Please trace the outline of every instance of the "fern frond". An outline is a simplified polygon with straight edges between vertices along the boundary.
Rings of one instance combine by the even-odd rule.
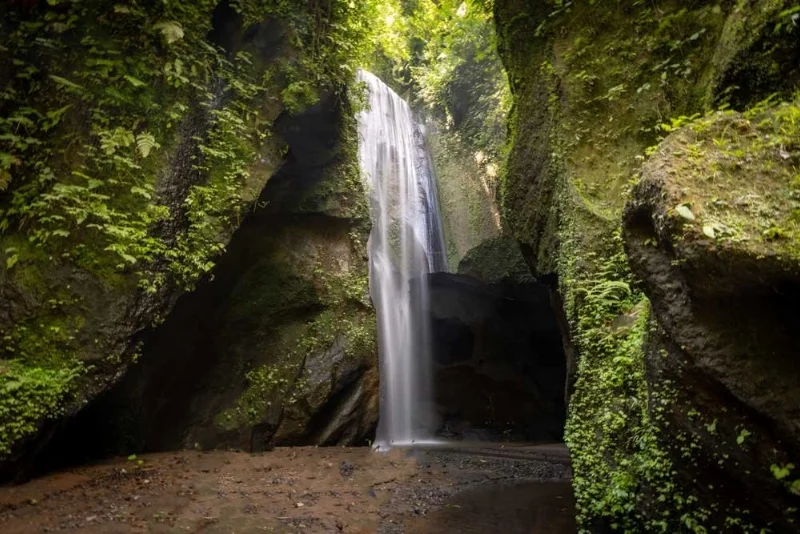
[[[137,135],[136,139],[136,143],[137,149],[140,154],[143,158],[147,158],[152,150],[159,148],[160,145],[156,142],[155,137],[151,134],[147,132],[142,132]]]

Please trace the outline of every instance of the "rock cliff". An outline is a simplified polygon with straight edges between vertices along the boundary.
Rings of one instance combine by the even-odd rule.
[[[585,531],[732,531],[790,532],[798,508],[791,484],[798,441],[792,429],[797,390],[791,331],[797,317],[785,306],[797,296],[791,257],[794,239],[792,174],[796,141],[774,143],[797,106],[789,104],[770,112],[761,101],[790,101],[798,87],[800,49],[796,8],[787,2],[657,2],[648,4],[616,2],[537,2],[498,0],[494,6],[501,53],[515,97],[510,122],[510,155],[501,185],[504,226],[520,241],[535,275],[556,287],[566,316],[565,346],[578,354],[578,374],[568,410],[566,440],[572,455],[579,520]],[[753,110],[752,115],[702,119],[703,114],[719,109]],[[691,130],[660,143],[663,137],[692,123]],[[774,456],[758,453],[762,446],[775,446]],[[623,208],[633,192],[622,233]]]
[[[209,369],[181,359],[197,348],[207,360],[227,353],[239,363],[226,370],[240,382],[216,405],[193,412],[192,424],[231,432],[254,425],[276,425],[264,415],[270,400],[253,392],[254,388],[295,391],[295,425],[290,429],[288,407],[281,431],[274,430],[286,439],[312,439],[307,420],[330,401],[343,406],[341,418],[360,419],[356,412],[344,415],[353,395],[370,395],[359,381],[373,353],[367,333],[358,349],[352,341],[356,328],[370,331],[371,310],[361,295],[366,265],[363,244],[365,214],[357,168],[353,125],[342,118],[352,115],[348,87],[364,33],[364,6],[330,2],[326,13],[298,12],[283,3],[259,1],[139,2],[7,2],[0,8],[0,472],[10,477],[29,466],[54,435],[155,352],[169,373],[157,385],[144,379],[141,392],[154,395],[141,403],[145,414],[151,400],[160,410],[179,410],[171,401],[165,409],[160,387],[186,392],[199,387],[196,377]],[[196,298],[231,304],[220,317],[189,309],[180,297],[200,286]],[[351,431],[322,430],[319,426],[316,440],[359,440],[370,425],[369,415]],[[190,320],[184,345],[165,348],[163,330]],[[195,441],[246,445],[243,435],[221,438],[207,428]],[[354,326],[345,337],[336,316],[337,306],[357,306],[350,317]],[[182,443],[175,427],[153,443]],[[215,347],[202,341],[213,328],[225,342]],[[230,241],[234,234],[250,234],[252,245]],[[280,370],[265,370],[261,365],[290,359]],[[328,350],[332,367],[313,362]],[[259,342],[244,342],[244,334],[259,337]]]

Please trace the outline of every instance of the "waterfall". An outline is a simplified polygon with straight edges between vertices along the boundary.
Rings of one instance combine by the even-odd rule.
[[[358,76],[368,89],[368,109],[359,114],[359,158],[362,171],[368,180],[373,226],[369,241],[370,270],[370,291],[377,311],[380,361],[381,403],[376,446],[408,445],[432,437],[433,424],[429,296],[426,275],[430,272],[447,270],[447,264],[434,176],[422,125],[416,123],[409,105],[373,74],[361,71]]]

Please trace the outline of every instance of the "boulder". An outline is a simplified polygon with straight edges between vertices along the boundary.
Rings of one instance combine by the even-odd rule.
[[[624,214],[624,240],[633,271],[643,282],[652,303],[654,326],[645,359],[650,384],[651,412],[659,421],[664,441],[668,443],[685,483],[710,501],[731,500],[780,533],[791,530],[800,496],[800,440],[800,319],[796,308],[800,298],[800,174],[800,101],[768,107],[761,105],[743,114],[726,112],[712,114],[669,136],[645,166]],[[688,447],[698,459],[693,464],[681,460]]]
[[[512,282],[529,283],[535,281],[516,240],[511,237],[505,236],[484,241],[474,248],[468,251],[458,264],[458,273],[471,276],[488,284],[497,284],[507,280]]]
[[[226,3],[205,2],[177,13],[170,9],[147,12],[122,6],[98,5],[4,6],[0,41],[15,51],[2,59],[4,94],[26,96],[4,99],[2,117],[29,115],[21,138],[9,137],[4,119],[0,197],[0,442],[0,477],[10,476],[31,460],[68,418],[122,378],[130,365],[141,356],[141,343],[167,315],[179,297],[206,275],[268,179],[281,167],[286,142],[278,136],[261,136],[256,124],[269,125],[285,111],[278,95],[288,80],[276,78],[267,84],[257,85],[268,69],[283,69],[296,62],[287,22],[272,18],[254,23],[246,31],[241,16]],[[30,30],[50,44],[40,47],[25,38]],[[214,74],[198,72],[195,62],[208,62]],[[238,71],[224,73],[224,60]]]
[[[785,333],[791,290],[783,281],[792,269],[771,254],[786,259],[791,224],[767,221],[784,216],[769,204],[756,218],[766,225],[739,236],[768,235],[764,259],[754,263],[758,249],[722,252],[727,222],[703,219],[692,198],[672,197],[663,210],[673,220],[696,224],[695,232],[720,250],[719,254],[691,255],[689,245],[661,239],[661,218],[625,216],[625,239],[621,235],[623,210],[642,166],[665,136],[714,109],[746,110],[771,97],[774,102],[796,98],[800,60],[796,6],[790,1],[755,0],[742,2],[532,2],[525,0],[495,0],[494,9],[500,55],[508,73],[514,101],[509,122],[509,157],[501,183],[502,227],[519,241],[534,275],[558,288],[554,301],[563,305],[565,347],[573,346],[577,371],[564,437],[571,454],[579,529],[600,532],[773,530],[772,520],[785,529],[790,519],[776,512],[793,498],[784,492],[789,458],[774,457],[775,464],[747,461],[725,449],[717,459],[694,441],[711,442],[718,427],[743,405],[737,394],[786,423],[793,415],[790,406],[774,406],[788,379],[790,339],[779,332],[770,340],[773,325]],[[679,331],[699,328],[692,314],[669,323],[664,304],[667,294],[686,295],[665,276],[640,283],[642,257],[629,264],[626,249],[633,255],[662,249],[669,256],[653,266],[679,269],[703,305],[704,334],[688,336],[705,350],[718,353],[715,363],[704,357],[698,362],[718,369],[691,381],[656,372],[661,361],[674,373],[682,359],[661,343]],[[734,120],[725,134],[681,147],[673,163],[704,160],[715,140],[731,145],[728,156],[745,166],[751,149],[723,139],[739,129]],[[709,167],[691,180],[743,214],[752,199],[729,198],[716,181],[727,168],[712,152]],[[681,432],[663,413],[677,407],[700,422]],[[714,321],[718,332],[731,329],[732,317],[751,306],[765,313],[742,317],[730,337],[708,334]],[[718,464],[753,473],[751,482],[719,475]],[[742,358],[737,342],[748,343],[750,354],[773,350],[785,358]],[[708,403],[729,411],[725,417],[698,418]],[[649,246],[632,248],[633,229],[653,227],[641,241]],[[731,439],[748,444],[750,428],[742,425]],[[788,162],[774,146],[778,159],[764,162],[777,167]],[[699,405],[689,408],[683,402],[691,394]],[[688,255],[674,259],[672,245]],[[786,495],[773,499],[770,487]],[[757,133],[744,129],[742,141]],[[637,189],[637,202],[643,201],[643,189]],[[674,309],[695,310],[690,304]],[[651,203],[660,192],[652,190]]]
[[[366,207],[356,166],[355,128],[341,119],[348,116],[346,58],[330,47],[310,61],[305,43],[324,35],[354,45],[363,35],[343,30],[366,13],[363,5],[337,11],[322,24],[309,12],[248,0],[134,5],[58,2],[3,5],[0,37],[2,82],[0,133],[0,478],[13,478],[41,465],[43,448],[47,457],[73,434],[70,428],[91,428],[95,410],[115,413],[114,404],[141,405],[141,415],[163,417],[163,434],[142,432],[135,412],[108,422],[110,449],[104,438],[79,440],[63,450],[123,452],[167,446],[265,441],[251,436],[250,426],[277,431],[272,401],[257,393],[267,387],[274,397],[302,379],[304,357],[329,351],[338,338],[346,356],[370,354],[367,336],[359,329],[361,348],[353,349],[351,324],[369,331],[372,310],[357,293],[367,275],[364,251]],[[342,402],[357,390],[368,396],[374,385],[353,386],[354,374],[342,365],[343,375],[331,374],[329,389],[318,384],[306,411],[315,413],[333,397]],[[239,380],[238,386],[203,382],[211,361],[227,352],[234,367],[217,374],[219,379]],[[171,427],[170,414],[191,413],[187,426],[205,429],[184,440],[186,427]],[[343,314],[349,319],[328,330],[317,313]],[[204,386],[225,401],[205,404],[193,396]],[[224,440],[210,421],[217,414],[230,424]],[[279,356],[290,359],[279,373],[261,369]],[[371,424],[367,415],[349,435],[360,440]],[[299,423],[286,439],[305,439],[313,433]],[[242,339],[249,328],[259,328],[257,343]],[[158,368],[168,374],[151,379],[148,371]],[[331,429],[326,440],[335,441],[342,435]],[[160,354],[163,361],[151,367],[152,354]],[[234,437],[241,420],[251,425]],[[175,332],[174,343],[165,340],[164,331]],[[244,407],[252,396],[259,408]]]

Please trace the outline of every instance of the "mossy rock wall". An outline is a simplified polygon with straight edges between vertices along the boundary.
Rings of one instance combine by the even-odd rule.
[[[668,137],[644,167],[624,217],[625,243],[634,271],[643,281],[661,328],[650,338],[645,358],[651,394],[651,411],[655,413],[667,448],[677,467],[691,458],[696,468],[680,470],[678,478],[709,503],[735,502],[750,515],[749,525],[769,524],[773,532],[793,531],[800,487],[794,467],[800,458],[800,367],[794,357],[800,350],[800,316],[793,310],[800,293],[800,220],[797,215],[800,186],[797,164],[800,158],[800,101],[771,106],[760,105],[744,113],[720,112],[698,120]]]
[[[448,263],[451,271],[455,271],[459,263],[469,251],[483,242],[499,236],[501,232],[500,217],[496,199],[498,172],[498,165],[484,152],[473,149],[454,132],[443,131],[434,126],[428,130],[428,144],[432,154],[438,185],[440,211],[446,243]]]
[[[178,298],[208,276],[245,216],[255,206],[265,184],[285,162],[291,131],[276,132],[278,118],[299,112],[333,92],[343,100],[351,77],[343,67],[359,36],[352,23],[364,10],[331,2],[326,25],[271,0],[121,3],[92,0],[84,2],[6,2],[0,9],[0,93],[0,471],[13,473],[20,458],[38,450],[68,418],[124,376],[130,364],[141,356],[142,344],[169,313]],[[315,47],[321,32],[340,42],[337,48]]]
[[[501,52],[515,99],[509,124],[510,153],[500,187],[503,225],[520,241],[535,275],[556,281],[568,324],[568,337],[579,353],[578,375],[569,409],[566,440],[572,454],[579,519],[583,531],[678,532],[786,530],[796,510],[789,490],[778,499],[764,480],[754,475],[751,491],[743,498],[725,469],[717,472],[707,467],[716,458],[687,446],[677,455],[671,445],[676,438],[664,413],[676,393],[669,383],[676,377],[657,372],[656,357],[664,343],[672,343],[658,304],[651,312],[650,289],[630,273],[621,235],[621,213],[641,166],[664,135],[708,111],[727,106],[746,108],[775,93],[774,100],[789,99],[797,88],[800,46],[794,17],[798,10],[788,2],[588,2],[529,2],[521,0],[499,0],[494,3]],[[764,469],[761,463],[739,456],[737,469]],[[717,387],[701,380],[690,386],[706,393]],[[753,500],[763,486],[764,497]]]
[[[179,300],[172,314],[144,346],[141,360],[118,385],[96,401],[65,428],[44,454],[44,463],[57,464],[60,460],[137,451],[224,447],[259,452],[276,445],[307,444],[326,445],[365,444],[372,435],[377,418],[378,382],[375,314],[369,299],[366,244],[370,229],[367,201],[357,165],[356,124],[350,107],[331,96],[302,114],[280,119],[275,127],[289,143],[288,161],[267,185],[252,212],[246,216],[209,280]],[[98,439],[87,445],[83,436],[98,433]]]
[[[496,284],[505,281],[513,281],[518,283],[533,282],[533,277],[518,244],[512,237],[500,237],[492,240],[487,240],[467,253],[458,265],[458,274],[470,276],[489,284]]]

